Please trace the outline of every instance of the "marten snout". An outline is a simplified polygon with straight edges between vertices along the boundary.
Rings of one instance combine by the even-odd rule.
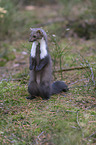
[[[37,40],[36,36],[34,34],[34,37],[30,37],[29,40],[29,42],[33,42]]]
[[[43,35],[39,33],[34,33],[36,34],[31,34],[29,40],[29,42],[32,42],[42,39]]]

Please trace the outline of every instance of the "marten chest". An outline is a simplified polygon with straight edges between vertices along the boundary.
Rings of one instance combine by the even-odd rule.
[[[38,44],[36,48],[36,65],[39,65],[40,61],[40,44]]]
[[[40,63],[40,44],[38,44],[36,50],[36,65],[37,67]],[[36,80],[37,84],[40,84],[40,80],[41,76],[40,78],[41,74],[40,76],[41,73],[40,72],[36,72]]]

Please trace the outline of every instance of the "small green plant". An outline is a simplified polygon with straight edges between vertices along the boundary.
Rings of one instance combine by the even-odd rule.
[[[13,26],[13,15],[15,11],[15,7],[12,1],[10,0],[1,0],[0,3],[0,39],[3,40],[4,40],[4,37],[8,35],[11,35],[12,30]]]
[[[15,55],[14,51],[12,50],[10,45],[6,43],[2,42],[0,45],[0,67],[5,65],[8,61],[11,61],[15,59],[16,58]]]
[[[60,71],[62,69],[62,65],[63,61],[62,62],[62,57],[64,57],[65,52],[64,51],[65,47],[64,49],[60,48],[60,46],[57,41],[57,39],[55,35],[52,35],[51,40],[54,45],[53,47],[54,47],[51,53],[52,54],[53,62],[53,67],[55,72],[57,66],[57,69],[59,66]],[[61,80],[63,78],[62,74],[62,70],[61,73]],[[57,65],[57,63],[58,63],[58,64]],[[55,75],[54,76],[55,78]]]

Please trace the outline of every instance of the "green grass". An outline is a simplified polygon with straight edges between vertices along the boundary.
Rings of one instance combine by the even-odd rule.
[[[27,89],[29,76],[28,75],[28,69],[22,69],[22,71],[13,76],[8,82],[4,81],[0,82],[0,112],[0,140],[1,144],[12,144],[16,145],[27,144],[52,144],[59,145],[57,144],[63,145],[70,144],[74,145],[75,144],[77,145],[95,144],[95,139],[96,135],[94,134],[95,130],[96,122],[95,102],[96,96],[96,91],[93,85],[92,78],[90,75],[92,73],[88,70],[76,70],[69,72],[63,73],[63,79],[69,84],[70,90],[67,94],[63,93],[58,95],[52,96],[50,100],[44,102],[41,98],[37,98],[31,101],[25,98],[29,95]],[[81,63],[86,66],[86,62],[83,59],[89,58],[90,65],[94,60],[94,54],[92,50],[90,50],[84,43],[84,47],[86,50],[79,52],[84,56],[82,57],[75,51],[75,47],[69,45],[68,48],[65,47],[68,42],[65,40],[61,40],[57,45],[61,42],[61,51],[65,46],[64,53],[64,57],[62,60],[64,67],[65,67],[68,62],[68,67],[73,65],[73,66],[77,65],[77,66]],[[17,54],[20,54],[24,49],[24,51],[28,48],[27,52],[29,53],[30,48],[30,44],[25,42],[21,42],[17,45],[22,49],[17,49]],[[92,65],[94,76],[96,76],[95,70],[96,66]],[[86,53],[87,49],[91,52],[89,57]],[[75,45],[81,50],[80,43]],[[58,73],[55,79],[61,79]],[[57,60],[59,67],[59,56]],[[89,83],[85,82],[89,79]],[[90,86],[83,86],[87,84],[86,83]],[[71,82],[74,84],[70,86]],[[73,82],[78,81],[75,83]],[[83,50],[83,44],[82,47]]]
[[[92,101],[94,105],[95,98],[90,96],[85,93],[89,93],[84,89],[86,88],[72,89],[68,92],[70,93],[54,96],[52,96],[50,100],[46,101],[41,100],[43,99],[38,98],[34,100],[30,101],[31,100],[26,100],[26,96],[28,96],[27,87],[27,85],[21,84],[23,85],[19,85],[19,83],[7,82],[3,81],[0,85],[0,91],[1,89],[0,96],[1,96],[0,101],[1,99],[0,107],[1,111],[0,112],[1,119],[0,124],[0,133],[1,135],[0,140],[2,144],[4,143],[11,144],[9,143],[18,144],[30,144],[35,142],[39,143],[39,144],[44,142],[57,144],[59,143],[60,145],[65,144],[79,144],[87,144],[88,139],[86,138],[89,137],[94,131],[95,133],[95,120],[96,114],[94,106],[91,109]],[[94,139],[94,135],[90,140],[92,143]],[[77,117],[77,111],[79,111],[78,116],[78,120]],[[79,90],[83,92],[81,94]]]

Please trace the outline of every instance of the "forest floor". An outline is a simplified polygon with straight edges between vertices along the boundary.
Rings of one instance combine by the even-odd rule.
[[[18,144],[33,145],[37,144],[42,145],[87,145],[96,145],[96,87],[94,86],[95,82],[96,72],[96,43],[95,39],[90,39],[80,38],[72,31],[70,26],[65,27],[65,24],[69,22],[62,16],[63,6],[55,6],[37,7],[33,6],[29,7],[28,6],[17,12],[16,15],[18,22],[22,17],[23,24],[20,28],[16,29],[16,35],[13,40],[2,41],[2,49],[5,49],[6,53],[6,57],[0,59],[2,63],[0,69],[0,106],[0,140],[1,144]],[[39,97],[33,100],[28,100],[25,98],[29,95],[27,90],[29,77],[29,57],[32,43],[31,45],[28,40],[30,33],[29,27],[35,27],[42,26],[48,35],[49,48],[50,52],[53,62],[53,71],[60,69],[60,59],[59,55],[56,59],[56,66],[54,66],[54,60],[53,56],[57,56],[55,52],[63,52],[61,58],[62,64],[62,68],[66,69],[75,68],[72,70],[63,71],[62,73],[56,72],[53,73],[53,80],[64,80],[69,87],[69,91],[66,93],[62,92],[61,94],[52,96],[49,100],[43,100]],[[77,12],[74,16],[76,19],[78,16],[78,9],[73,9],[73,13],[77,11]],[[76,69],[76,67],[84,67],[84,69]],[[63,17],[66,21],[62,21]]]

